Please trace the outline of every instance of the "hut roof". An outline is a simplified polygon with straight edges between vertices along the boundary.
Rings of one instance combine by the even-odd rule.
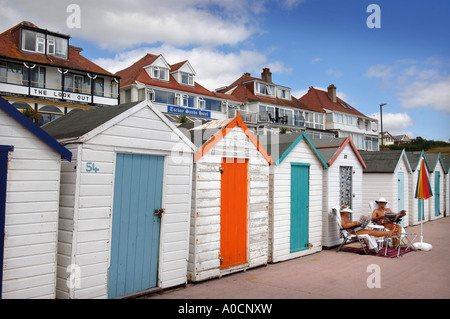
[[[315,139],[311,140],[313,144],[322,157],[330,167],[332,165],[346,146],[349,145],[352,149],[363,167],[366,168],[366,165],[364,161],[356,147],[352,141],[351,137],[345,138],[339,138],[319,139]]]
[[[397,168],[403,156],[407,162],[407,166],[411,172],[411,168],[410,166],[404,150],[392,150],[390,151],[359,151],[367,167],[364,169],[364,173],[393,173]]]

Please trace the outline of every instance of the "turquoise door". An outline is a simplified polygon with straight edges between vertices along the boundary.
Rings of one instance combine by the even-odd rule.
[[[401,212],[399,211],[404,210],[404,174],[403,172],[399,172],[398,175],[398,212]],[[404,226],[404,220],[402,219],[400,223],[400,225]]]
[[[439,171],[435,171],[435,211],[435,216],[439,216],[440,212],[440,173]]]
[[[309,164],[291,163],[291,207],[290,230],[290,252],[297,252],[308,248],[309,238]]]
[[[164,158],[159,156],[152,156],[128,154],[117,154],[116,165],[112,219],[111,261],[109,270],[108,287],[108,297],[113,298],[122,296],[157,286],[160,227],[160,216],[154,210],[161,209],[163,173],[164,169]]]

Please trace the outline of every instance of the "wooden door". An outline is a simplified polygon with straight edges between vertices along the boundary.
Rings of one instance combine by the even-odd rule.
[[[232,159],[226,158],[222,160],[221,169],[221,188],[220,241],[221,269],[227,268],[243,264],[247,262],[247,213],[248,181],[247,172],[248,161],[243,159]]]
[[[160,234],[160,216],[155,214],[155,210],[161,209],[164,165],[164,158],[160,156],[152,156],[128,154],[117,154],[116,163],[113,210],[112,219],[111,260],[109,271],[108,288],[108,297],[113,298],[144,290],[157,286],[159,248]]]
[[[308,248],[309,238],[309,164],[303,164],[291,163],[291,214],[290,221],[291,219],[290,228],[290,253],[306,249]]]

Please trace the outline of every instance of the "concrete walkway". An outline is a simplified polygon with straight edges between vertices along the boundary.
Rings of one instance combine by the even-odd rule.
[[[428,222],[423,225],[424,242],[432,244],[432,250],[427,252],[421,251],[412,252],[398,258],[385,258],[346,252],[336,252],[337,248],[322,251],[318,253],[233,274],[224,277],[173,289],[141,297],[147,299],[302,299],[313,298],[317,299],[338,298],[380,298],[384,299],[399,298],[413,299],[417,298],[450,299],[450,217],[445,217],[437,220]],[[417,242],[420,235],[420,226],[411,226],[406,228],[406,232],[414,232],[418,233]],[[380,287],[369,288],[368,283],[373,286],[379,283]]]

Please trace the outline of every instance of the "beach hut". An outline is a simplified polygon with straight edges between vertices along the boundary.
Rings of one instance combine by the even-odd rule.
[[[425,156],[424,151],[419,152],[406,152],[406,154],[412,170],[412,176],[410,176],[409,185],[409,225],[417,225],[424,221],[429,221],[429,206],[428,202],[434,199],[432,198],[426,200],[415,198],[415,194],[417,186],[417,182],[422,161],[425,161],[425,165],[428,171],[427,173],[429,174],[429,167],[427,159]]]
[[[412,170],[405,152],[405,150],[395,150],[391,151],[361,151],[360,153],[367,167],[363,171],[363,212],[372,213],[369,208],[369,204],[376,201],[378,198],[383,197],[387,199],[389,203],[389,208],[394,212],[398,212],[402,210],[406,210],[407,214],[400,223],[404,227],[409,225],[409,218],[408,214],[409,204],[409,179],[412,174]]]
[[[73,164],[62,166],[59,230],[57,298],[85,298],[115,298],[144,291],[170,287],[186,283],[190,204],[191,192],[193,144],[161,113],[149,101],[144,101],[70,113],[45,125],[46,131],[59,140],[73,153]]]
[[[329,167],[318,152],[305,132],[300,134],[296,133],[290,134],[262,135],[258,136],[259,140],[272,157],[273,163],[270,167],[270,188],[269,195],[270,199],[269,212],[269,262],[278,262],[318,252],[322,249],[322,219],[323,203],[322,199],[323,177],[323,169]]]
[[[190,246],[188,266],[188,280],[196,282],[267,264],[268,248],[269,165],[272,159],[244,123],[239,114],[234,118],[227,120],[214,120],[201,125],[181,125],[180,129],[191,139],[198,148],[194,156],[191,224],[190,233]]]
[[[345,138],[319,139],[311,140],[319,153],[328,165],[328,169],[324,170],[323,175],[323,247],[330,247],[336,246],[342,242],[335,216],[330,213],[332,208],[337,205],[345,205],[349,207],[353,210],[352,220],[359,220],[361,214],[367,215],[368,208],[364,209],[362,205],[363,199],[362,187],[363,177],[363,170],[366,166],[359,152],[350,137]]]
[[[428,200],[429,208],[429,219],[432,220],[444,217],[445,203],[445,167],[443,159],[440,153],[425,153],[430,169],[429,178],[433,194],[433,197]]]
[[[448,216],[449,215],[450,203],[450,179],[449,175],[450,163],[450,156],[442,156],[443,160],[445,169],[445,179],[444,177],[445,182],[444,189],[445,189],[445,193],[444,216]]]
[[[59,190],[61,158],[70,162],[72,154],[65,148],[0,96],[0,260],[2,267],[0,274],[0,299],[55,298],[57,253],[57,244],[59,201]]]

